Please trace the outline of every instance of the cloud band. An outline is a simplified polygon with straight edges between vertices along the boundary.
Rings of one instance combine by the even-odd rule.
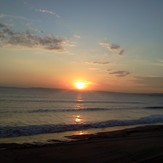
[[[69,45],[72,43],[69,40],[65,39],[59,39],[53,36],[46,36],[42,37],[38,35],[33,34],[29,32],[16,32],[8,28],[7,27],[7,26],[1,23],[0,24],[0,35],[1,43],[0,41],[1,46],[6,45],[4,44],[16,45],[30,47],[41,47],[45,49],[52,50],[59,50],[63,51],[65,45]]]

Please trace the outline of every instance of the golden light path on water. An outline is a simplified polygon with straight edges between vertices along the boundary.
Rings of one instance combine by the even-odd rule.
[[[82,95],[83,94],[79,93],[76,98],[77,103],[74,105],[74,109],[77,110],[83,109],[84,107],[83,103],[82,102],[83,100]],[[83,116],[84,115],[76,114],[74,115],[73,116],[73,120],[75,124],[84,124],[86,120],[85,119]],[[74,135],[81,135],[88,134],[88,131],[85,131],[81,130],[80,131],[76,131],[75,130]]]

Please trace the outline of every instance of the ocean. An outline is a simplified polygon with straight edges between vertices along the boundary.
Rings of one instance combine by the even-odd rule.
[[[34,88],[8,88],[0,87],[0,143],[49,143],[63,140],[67,140],[66,136],[71,135],[78,135],[109,131],[117,130],[130,127],[145,125],[163,124],[163,95],[159,94],[134,94],[120,93],[76,91],[52,89]]]

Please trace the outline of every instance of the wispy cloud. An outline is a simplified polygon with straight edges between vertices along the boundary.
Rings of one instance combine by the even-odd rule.
[[[124,51],[124,49],[122,49],[119,45],[115,44],[114,44],[110,42],[104,41],[106,42],[100,42],[99,44],[103,47],[114,53],[115,53],[119,55],[123,55]]]
[[[137,82],[144,85],[144,86],[151,87],[159,88],[163,88],[163,77],[161,76],[150,76],[144,77],[140,76],[136,76],[135,78]]]
[[[5,28],[8,27],[4,24],[0,23],[0,28]]]
[[[26,17],[20,16],[18,16],[12,15],[0,13],[0,18],[9,18],[23,20],[27,21],[31,21],[33,20]],[[35,21],[34,19],[33,21]]]
[[[157,61],[163,64],[163,59],[160,59]]]
[[[157,62],[154,64],[158,66],[163,66],[163,60],[161,59],[157,59]]]
[[[45,9],[36,9],[37,12],[43,13],[55,16],[55,17],[60,18],[60,16],[55,12]]]
[[[1,23],[0,26],[0,37],[1,43],[0,41],[1,46],[11,44],[9,45],[19,46],[34,47],[39,47],[50,50],[55,50],[64,52],[62,51],[66,50],[63,48],[66,46],[72,46],[72,45],[71,41],[67,39],[62,39],[54,37],[56,36],[51,35],[42,37],[38,35],[33,34],[29,32],[17,32],[11,29],[10,29],[5,25]]]
[[[106,64],[110,64],[112,62],[104,61],[94,61],[92,62],[85,62],[88,64],[98,64],[102,65]]]
[[[80,39],[82,37],[79,35],[74,35],[75,40],[76,39]]]
[[[109,72],[109,74],[114,75],[116,75],[118,77],[124,77],[130,74],[130,72],[126,71],[116,71],[110,72],[110,70],[108,70]]]
[[[103,64],[101,65],[106,64],[110,64],[112,62],[104,61],[106,62],[99,61],[95,61],[91,63],[96,64]]]

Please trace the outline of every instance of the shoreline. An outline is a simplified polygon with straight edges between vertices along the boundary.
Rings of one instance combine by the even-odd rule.
[[[46,144],[38,145],[32,144],[0,143],[0,159],[2,162],[9,163],[20,162],[24,163],[29,162],[33,163],[40,162],[67,162],[65,161],[72,162],[147,162],[159,162],[163,161],[163,125],[155,125],[151,126],[144,126],[115,131],[107,132],[103,132],[95,134],[81,135],[73,135],[68,137],[75,141],[62,142],[51,144]]]

